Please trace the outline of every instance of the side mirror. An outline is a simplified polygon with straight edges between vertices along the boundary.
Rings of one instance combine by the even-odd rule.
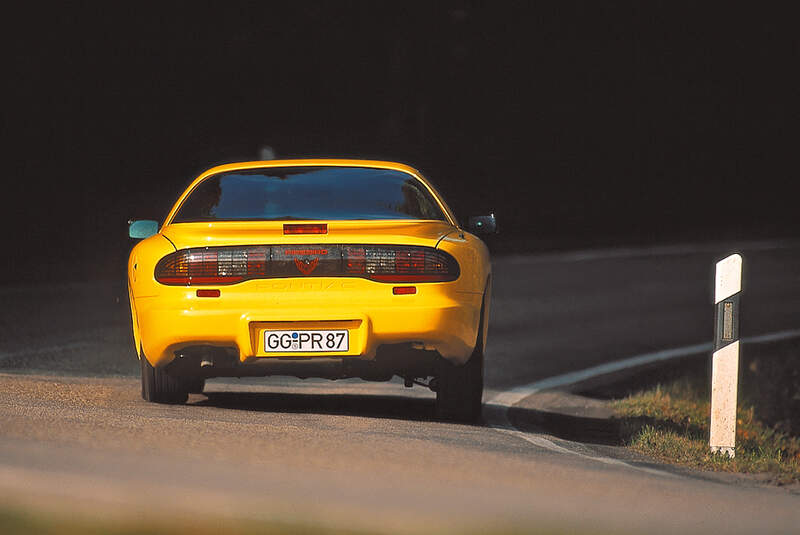
[[[133,220],[129,222],[129,237],[133,239],[145,239],[158,233],[158,222],[154,220]]]
[[[498,232],[497,222],[494,214],[482,216],[469,216],[468,221],[467,230],[477,235],[485,235],[494,234]]]

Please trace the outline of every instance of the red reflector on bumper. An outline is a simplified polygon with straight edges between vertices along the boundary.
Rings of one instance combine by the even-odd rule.
[[[198,289],[196,292],[197,297],[220,297],[220,289]]]
[[[417,290],[415,286],[401,286],[397,287],[393,287],[393,295],[403,295],[416,294],[416,290]]]
[[[284,224],[283,229],[284,235],[303,234],[327,234],[327,224]]]

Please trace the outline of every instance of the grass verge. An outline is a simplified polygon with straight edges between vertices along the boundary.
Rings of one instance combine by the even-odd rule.
[[[632,449],[666,462],[707,470],[767,474],[767,480],[779,484],[800,483],[800,437],[797,433],[797,414],[792,410],[800,398],[800,392],[794,384],[784,386],[779,382],[796,376],[800,366],[800,344],[794,343],[747,348],[743,353],[737,426],[736,458],[730,459],[724,455],[711,453],[708,445],[710,410],[708,375],[688,368],[686,374],[615,401],[614,407],[622,421],[623,433]]]

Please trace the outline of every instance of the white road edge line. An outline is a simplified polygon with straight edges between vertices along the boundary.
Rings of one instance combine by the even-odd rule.
[[[676,475],[665,471],[634,465],[621,460],[603,456],[594,456],[585,454],[581,452],[560,446],[554,442],[540,435],[525,432],[512,428],[511,429],[495,425],[490,425],[492,429],[515,436],[524,440],[541,448],[558,453],[574,455],[588,460],[598,462],[609,465],[614,465],[624,467],[651,474],[666,477],[677,477]]]
[[[509,410],[515,405],[531,395],[545,390],[572,385],[592,378],[635,367],[665,360],[709,352],[714,348],[710,342],[652,352],[545,379],[500,392],[484,403],[486,411],[486,420],[490,427],[504,433],[513,435],[539,447],[558,453],[564,453],[607,464],[627,467],[632,469],[662,476],[674,477],[673,474],[654,469],[634,465],[620,460],[602,456],[593,456],[561,446],[539,434],[525,432],[514,427],[509,418]],[[742,338],[744,344],[772,342],[800,337],[800,329],[792,329],[757,336]]]

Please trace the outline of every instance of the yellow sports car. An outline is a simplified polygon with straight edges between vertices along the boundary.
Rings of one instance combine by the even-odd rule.
[[[127,268],[134,342],[141,363],[143,399],[163,403],[184,403],[191,392],[202,392],[207,377],[284,375],[335,379],[354,377],[385,382],[397,374],[407,385],[422,384],[435,391],[438,417],[470,422],[480,415],[483,380],[483,365],[491,296],[491,268],[487,247],[474,234],[495,232],[494,215],[469,218],[468,233],[459,223],[438,192],[417,170],[398,163],[357,160],[279,160],[228,164],[205,171],[180,196],[159,229],[157,221],[139,220],[130,223],[129,237],[141,240],[132,248]]]

